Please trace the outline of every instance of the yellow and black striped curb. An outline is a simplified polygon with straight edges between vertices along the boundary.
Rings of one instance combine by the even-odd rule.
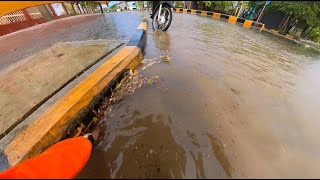
[[[151,11],[153,9],[151,8],[141,8],[143,9],[138,9],[136,10],[143,11]]]
[[[103,92],[118,75],[125,70],[130,69],[134,69],[141,61],[143,57],[143,50],[146,40],[147,20],[144,20],[139,26],[136,32],[127,45],[116,54],[108,60],[86,78],[77,85],[64,96],[60,99],[43,114],[32,124],[24,131],[15,138],[1,153],[1,162],[7,165],[2,164],[2,166],[11,167],[23,161],[39,154],[59,141],[63,136],[69,125],[73,123],[79,116],[85,112],[92,103],[96,101],[98,96]]]
[[[172,8],[173,12],[180,13],[195,14],[199,14],[203,16],[212,16],[212,18],[217,19],[224,19],[228,21],[229,23],[234,24],[239,23],[243,24],[243,27],[250,29],[251,27],[255,27],[260,29],[261,32],[264,28],[266,26],[262,23],[261,23],[254,21],[248,20],[238,17],[226,14],[217,13],[215,12],[198,10],[188,9],[176,8]]]

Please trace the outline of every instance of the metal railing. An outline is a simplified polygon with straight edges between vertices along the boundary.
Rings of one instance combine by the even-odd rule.
[[[19,11],[12,12],[6,15],[0,17],[0,24],[3,25],[12,23],[19,22],[27,20],[26,16],[23,14],[22,10],[17,10]]]

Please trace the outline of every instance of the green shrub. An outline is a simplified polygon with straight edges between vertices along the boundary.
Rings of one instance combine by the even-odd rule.
[[[320,43],[320,27],[315,27],[317,28],[313,28],[313,29],[310,33],[310,34],[309,38],[314,41],[318,43]]]

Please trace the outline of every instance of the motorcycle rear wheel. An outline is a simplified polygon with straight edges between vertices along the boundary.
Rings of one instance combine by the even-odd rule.
[[[167,5],[164,4],[161,9],[161,11],[162,11],[160,16],[163,16],[164,14],[162,13],[165,13],[165,21],[164,24],[160,24],[160,26],[157,20],[159,15],[159,8],[157,8],[155,14],[152,19],[152,26],[154,30],[158,30],[165,31],[168,29],[171,24],[172,20],[172,12],[171,8]]]

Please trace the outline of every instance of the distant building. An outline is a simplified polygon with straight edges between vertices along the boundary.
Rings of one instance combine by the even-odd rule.
[[[127,3],[127,9],[129,10],[133,10],[137,9],[137,5],[135,1],[131,1]]]

